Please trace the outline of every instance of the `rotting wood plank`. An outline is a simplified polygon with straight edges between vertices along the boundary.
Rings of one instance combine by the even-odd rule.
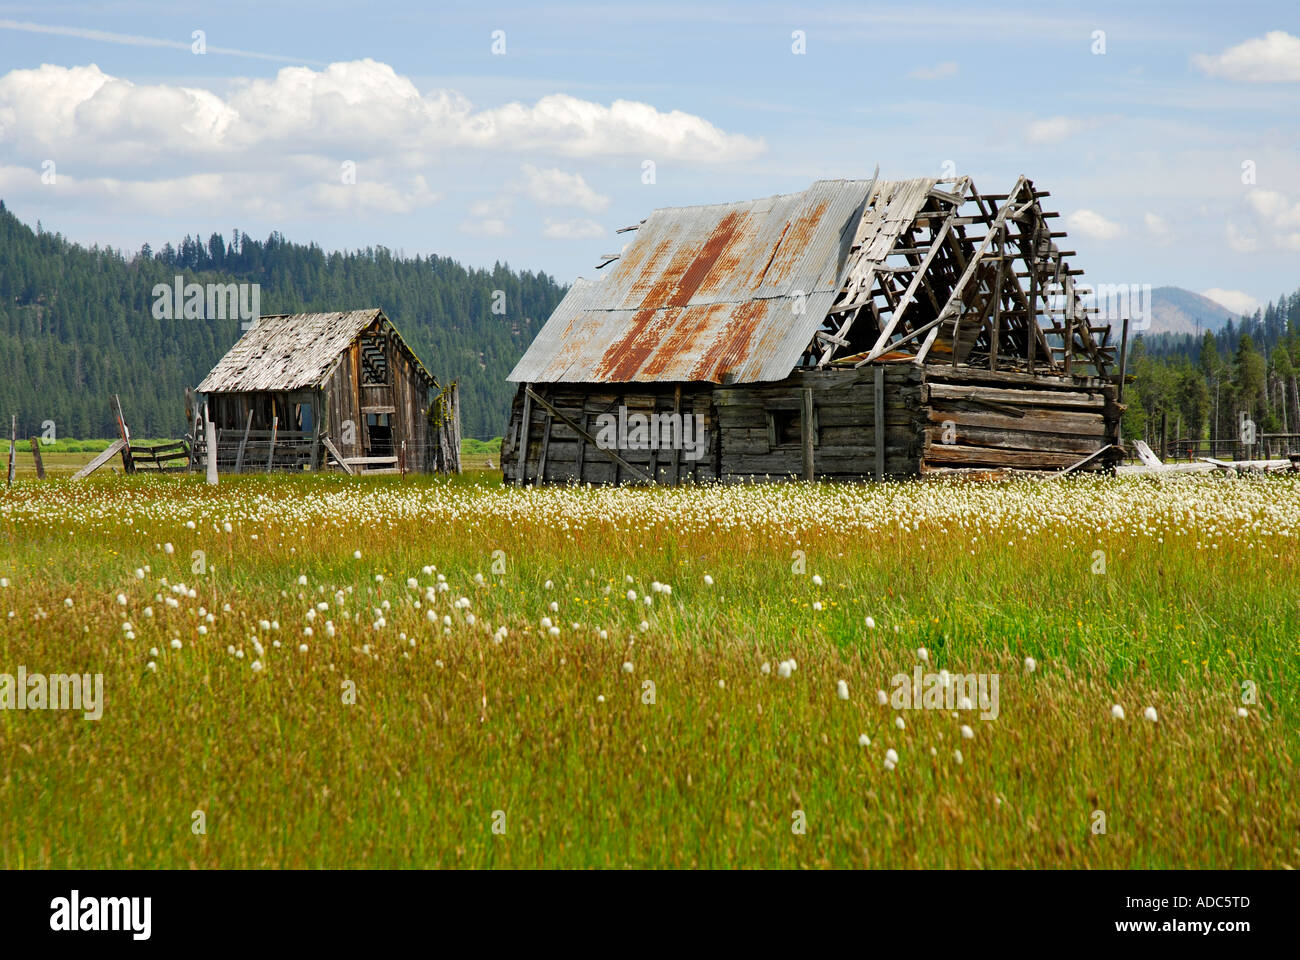
[[[322,438],[322,443],[325,448],[347,475],[355,475],[351,466],[343,456],[330,438],[326,436]]]
[[[42,458],[40,452],[38,438],[32,436],[29,440],[31,446],[37,478],[39,480],[45,479],[45,472]]]
[[[101,467],[119,453],[126,442],[119,438],[92,460],[78,471],[70,478],[70,482],[79,481]]]
[[[245,430],[238,449],[234,471],[236,473],[242,472],[242,467],[246,446],[248,442],[250,429],[254,414],[251,407],[248,412]]]
[[[651,477],[647,476],[643,471],[629,463],[612,450],[600,446],[600,444],[576,423],[553,407],[547,400],[532,390],[530,386],[525,386],[526,398],[530,397],[554,416],[566,423],[585,437],[599,450],[618,465],[624,467],[647,482],[653,482]]]

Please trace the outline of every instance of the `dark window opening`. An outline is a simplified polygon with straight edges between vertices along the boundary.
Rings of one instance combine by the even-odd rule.
[[[376,414],[372,413],[366,415],[367,433],[369,442],[366,456],[377,457],[394,456],[393,431],[389,414]]]
[[[800,408],[767,410],[768,438],[770,448],[785,447],[801,447],[803,435],[803,414]],[[814,447],[820,445],[818,412],[814,406],[812,427]]]
[[[390,371],[385,349],[385,341],[383,337],[363,337],[360,342],[361,381],[363,386],[390,386]]]

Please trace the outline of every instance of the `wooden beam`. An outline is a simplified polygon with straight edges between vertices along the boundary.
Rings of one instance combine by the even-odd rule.
[[[344,471],[347,475],[354,475],[354,471],[351,466],[343,456],[333,442],[327,435],[322,438],[322,443],[324,447]]]
[[[216,428],[212,421],[205,416],[205,442],[206,484],[214,486],[218,484],[218,437]]]
[[[531,403],[534,396],[531,386],[526,384],[523,406],[519,442],[519,451],[517,473],[515,484],[520,486],[524,484],[527,462],[527,453],[529,442],[531,411]]]
[[[39,441],[35,436],[28,439],[31,446],[37,478],[43,480],[45,477],[45,473],[42,459],[39,448]]]
[[[16,425],[16,415],[12,415],[11,422],[11,435],[9,449],[7,469],[7,486],[11,488],[15,478],[16,470],[16,438],[17,434]]]
[[[120,449],[126,444],[120,439],[115,441],[91,461],[73,475],[70,482],[80,481],[102,466],[119,453]]]
[[[882,482],[885,477],[885,451],[886,447],[885,428],[885,371],[883,366],[878,364],[875,368],[873,401],[874,413],[875,474],[877,482]]]
[[[278,430],[278,415],[274,415],[269,443],[266,471],[269,475],[272,472],[277,430]]]
[[[813,481],[815,476],[813,426],[813,393],[811,387],[806,387],[801,390],[802,398],[802,457],[803,479],[809,482]]]
[[[251,424],[254,414],[250,404],[245,430],[238,449],[235,467],[235,472],[238,473],[242,472],[242,467],[246,445],[248,441]]]
[[[639,468],[629,463],[610,449],[601,447],[596,440],[573,420],[558,410],[542,397],[532,391],[530,386],[526,386],[525,401],[530,397],[556,418],[565,423],[591,442],[594,446],[618,465],[623,467],[646,482],[653,482],[652,478]]]
[[[129,429],[125,423],[119,396],[114,394],[111,399],[111,405],[120,437],[123,441],[123,447],[121,453],[125,473],[132,475],[135,471],[134,463],[130,450],[130,442]]]

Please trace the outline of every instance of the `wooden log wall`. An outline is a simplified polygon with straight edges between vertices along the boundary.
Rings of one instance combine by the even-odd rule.
[[[921,392],[925,437],[921,469],[923,476],[957,470],[1011,469],[1033,471],[1054,471],[1069,467],[1108,444],[1118,444],[1121,406],[1118,402],[1115,384],[1094,378],[1049,376],[987,371],[975,368],[926,365]],[[1116,450],[1084,468],[1096,472],[1114,466],[1121,454]]]
[[[840,480],[875,479],[877,471],[876,369],[883,370],[883,472],[885,477],[913,476],[918,470],[921,445],[917,412],[920,398],[921,375],[911,363],[870,365],[854,370],[825,370],[802,372],[780,382],[715,388],[714,394],[721,437],[721,476],[726,481],[775,480],[804,476],[804,452],[802,442],[783,442],[773,429],[775,418],[803,415],[803,389],[811,389],[814,432],[813,467],[814,477]]]
[[[523,482],[646,483],[649,477],[660,483],[697,482],[717,479],[718,432],[714,420],[711,384],[670,384],[541,384],[531,387],[539,400],[526,399],[525,385],[519,386],[500,454],[505,483],[519,483],[521,442],[526,443],[523,461]],[[609,413],[617,418],[620,406],[626,406],[627,415],[678,412],[683,416],[702,415],[707,448],[697,460],[688,459],[684,450],[601,450],[594,441],[599,437],[598,416]],[[529,424],[525,441],[521,441],[524,410],[527,405]],[[584,428],[585,437],[573,425]]]

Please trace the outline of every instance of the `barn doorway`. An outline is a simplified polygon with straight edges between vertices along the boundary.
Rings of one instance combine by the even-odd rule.
[[[367,413],[366,418],[366,434],[367,438],[366,457],[390,457],[394,455],[393,431],[390,413]]]

